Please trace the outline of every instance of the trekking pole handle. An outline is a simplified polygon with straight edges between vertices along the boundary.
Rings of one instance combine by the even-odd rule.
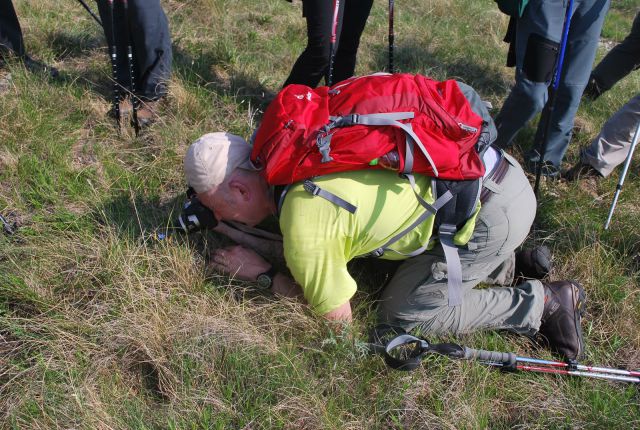
[[[464,353],[464,359],[481,361],[490,364],[500,365],[506,369],[516,369],[517,357],[515,353],[492,351],[463,347]]]

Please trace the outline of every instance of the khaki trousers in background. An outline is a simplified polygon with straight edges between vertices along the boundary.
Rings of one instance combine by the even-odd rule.
[[[525,334],[533,334],[539,329],[544,303],[544,291],[540,281],[530,281],[513,288],[502,286],[487,288],[474,288],[482,282],[497,285],[509,285],[513,279],[515,264],[515,250],[527,236],[536,213],[536,200],[530,185],[520,165],[510,155],[504,154],[511,165],[500,185],[485,180],[485,186],[495,192],[481,208],[473,235],[467,246],[459,248],[463,279],[463,303],[455,307],[448,306],[447,267],[441,246],[406,261],[400,267],[383,293],[380,305],[380,317],[382,321],[401,326],[407,330],[419,327],[426,333],[438,334],[449,333],[465,333],[481,329],[506,329]]]
[[[598,136],[594,139],[589,147],[583,152],[581,157],[583,163],[589,164],[605,177],[610,175],[616,166],[623,163],[628,155],[631,145],[633,137],[640,121],[640,93],[630,100],[606,122]]]

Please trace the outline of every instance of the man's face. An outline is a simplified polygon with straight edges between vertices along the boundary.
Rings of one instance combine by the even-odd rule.
[[[211,210],[218,221],[235,221],[244,222],[239,218],[243,218],[238,211],[238,205],[234,205],[230,200],[221,190],[216,190],[218,191],[203,193],[197,195],[199,201],[206,207]]]
[[[223,184],[213,192],[199,194],[198,197],[202,204],[211,210],[218,221],[233,221],[243,223],[249,226],[255,226],[270,214],[269,209],[265,199],[266,192],[261,193],[259,188],[254,184],[250,182],[232,180],[229,184]]]

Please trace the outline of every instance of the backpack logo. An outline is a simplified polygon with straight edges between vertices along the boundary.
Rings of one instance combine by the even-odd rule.
[[[309,101],[311,101],[312,95],[312,94],[310,91],[305,94],[307,95],[301,94],[297,94],[293,96],[297,98],[297,99],[301,100],[305,98]]]

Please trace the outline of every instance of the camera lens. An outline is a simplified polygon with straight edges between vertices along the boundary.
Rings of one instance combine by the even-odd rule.
[[[186,202],[181,214],[177,219],[176,226],[183,230],[185,233],[189,233],[203,229],[213,229],[218,223],[212,211],[207,208],[198,200],[196,195],[192,195],[192,197]]]

